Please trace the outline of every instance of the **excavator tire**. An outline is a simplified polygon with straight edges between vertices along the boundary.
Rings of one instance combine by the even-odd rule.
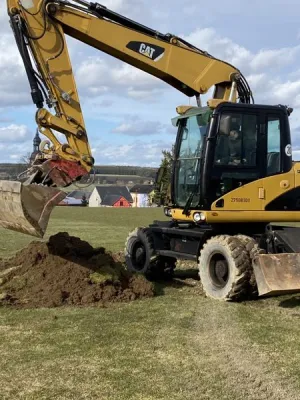
[[[140,227],[132,231],[127,238],[125,246],[125,258],[127,269],[129,272],[141,273],[145,275],[148,280],[156,280],[161,278],[166,279],[172,278],[176,264],[176,259],[168,257],[164,257],[156,254],[154,247],[153,237],[149,228]]]
[[[250,258],[241,240],[236,237],[228,235],[219,235],[208,240],[204,245],[200,253],[198,265],[199,267],[199,274],[202,286],[207,296],[216,299],[226,301],[237,301],[245,297],[249,284],[249,269],[251,265]]]
[[[252,264],[252,261],[257,255],[266,253],[266,251],[260,248],[259,247],[258,243],[251,237],[244,235],[240,234],[235,236],[237,238],[243,243],[249,255],[251,262],[249,270],[250,277],[249,280],[249,285],[248,292],[250,296],[254,298],[258,297],[258,289],[254,272]]]

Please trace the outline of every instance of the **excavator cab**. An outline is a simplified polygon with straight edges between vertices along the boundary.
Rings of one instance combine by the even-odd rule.
[[[273,176],[287,173],[292,169],[291,142],[288,117],[289,112],[286,107],[228,103],[222,103],[214,110],[207,107],[189,109],[185,114],[173,119],[173,125],[178,126],[178,133],[175,148],[175,157],[172,178],[172,203],[175,208],[182,208],[187,214],[191,209],[209,210],[215,201],[219,210],[224,209],[224,195],[252,182]],[[230,209],[240,209],[238,201],[230,203]]]

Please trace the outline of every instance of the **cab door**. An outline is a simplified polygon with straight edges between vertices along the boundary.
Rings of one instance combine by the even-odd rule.
[[[232,200],[232,204],[226,204],[227,208],[238,210],[247,208],[249,210],[262,209],[262,200],[258,196],[249,196],[247,190],[247,184],[260,179],[264,177],[263,151],[264,145],[261,133],[261,128],[262,116],[259,110],[253,108],[235,107],[230,107],[223,109],[218,118],[218,124],[215,137],[213,142],[214,146],[212,150],[214,153],[211,163],[209,187],[210,205],[216,200],[239,188],[239,192],[241,196],[236,197]],[[221,208],[225,206],[223,200],[216,204]]]
[[[269,210],[276,209],[277,207],[281,208],[280,203],[280,198],[291,190],[295,185],[295,175],[292,166],[292,150],[289,133],[289,127],[286,127],[286,120],[285,115],[279,112],[269,111],[265,113],[265,139],[264,144],[266,153],[265,162],[265,178],[263,181],[264,203],[264,209]]]

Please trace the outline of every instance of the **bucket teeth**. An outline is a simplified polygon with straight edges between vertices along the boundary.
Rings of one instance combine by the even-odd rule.
[[[30,185],[25,185],[19,182],[11,181],[0,181],[0,226],[12,230],[33,236],[42,238],[46,231],[51,213],[54,207],[62,200],[66,197],[66,193],[58,189],[46,187],[34,184]]]

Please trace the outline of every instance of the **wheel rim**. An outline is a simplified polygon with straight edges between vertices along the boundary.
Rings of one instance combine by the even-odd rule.
[[[211,256],[209,263],[209,276],[211,281],[216,287],[221,288],[225,287],[228,281],[229,277],[229,268],[228,263],[226,259],[223,255],[219,253],[216,253]]]
[[[146,249],[143,243],[139,241],[137,241],[133,244],[132,251],[132,263],[136,271],[140,271],[144,268],[146,260]]]

